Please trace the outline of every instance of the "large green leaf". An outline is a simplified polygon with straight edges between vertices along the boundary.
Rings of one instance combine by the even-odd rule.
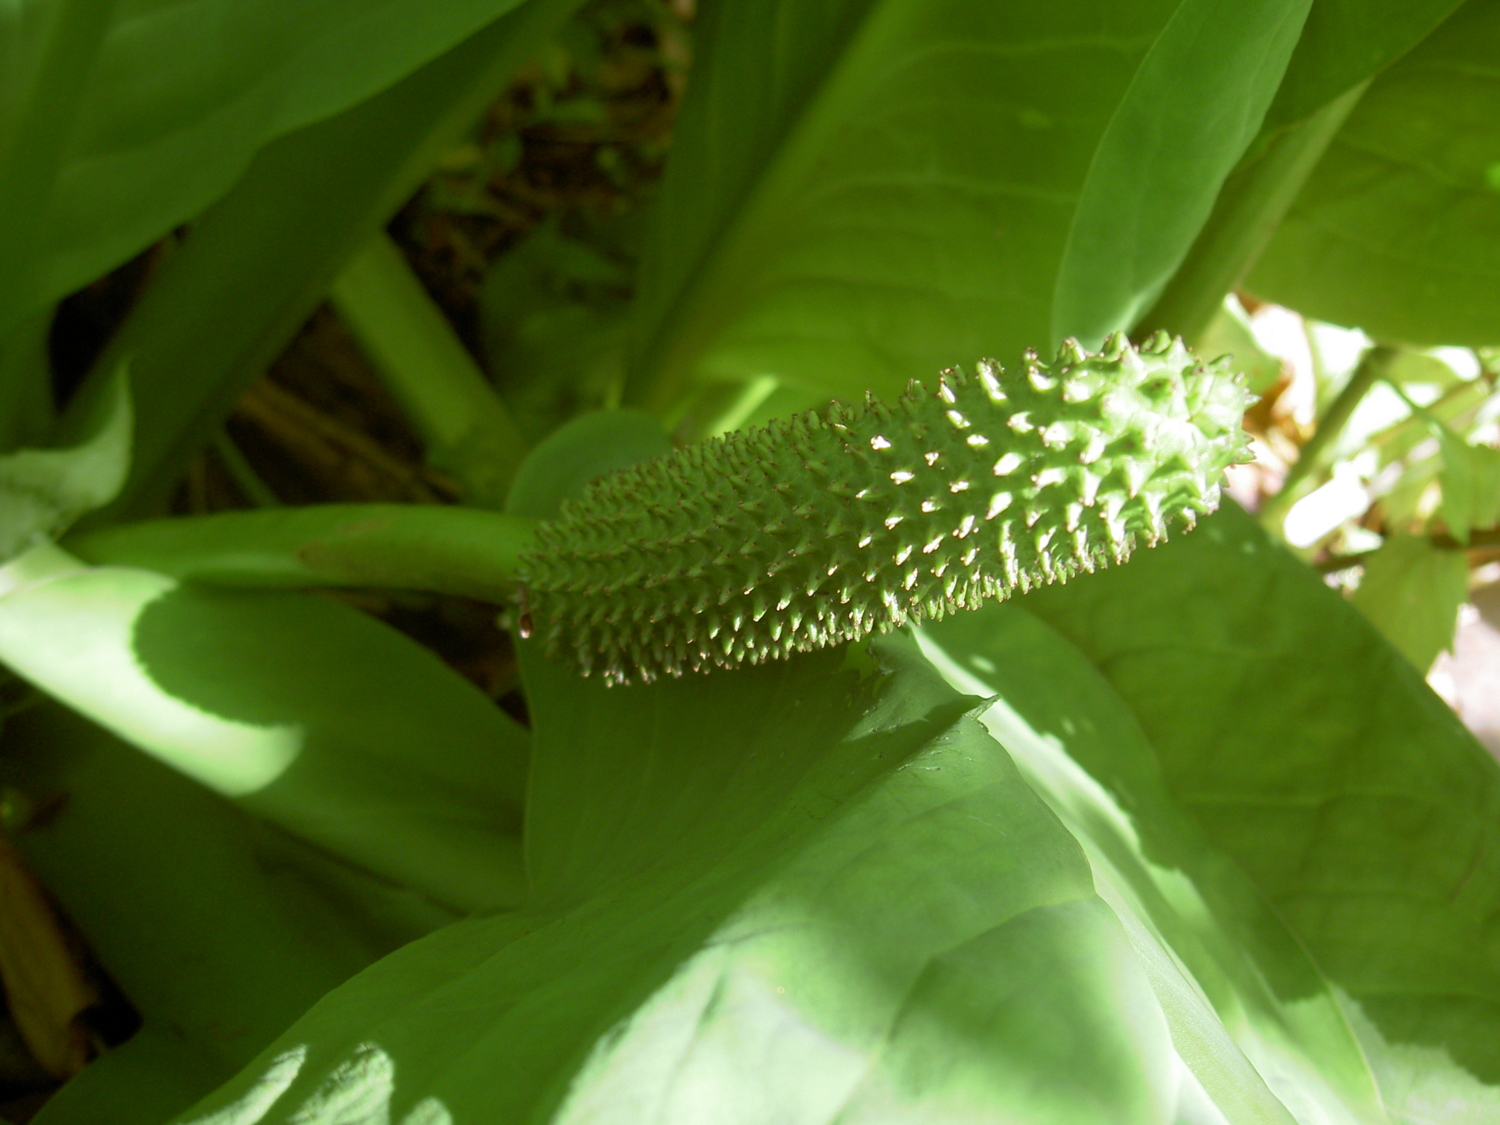
[[[899,390],[909,378],[992,353],[1006,360],[1067,332],[1095,336],[1126,324],[1152,298],[1189,247],[1223,180],[1259,126],[1308,6],[1298,0],[1231,5],[1143,0],[1123,5],[1084,0],[1042,5],[982,4],[967,0],[868,0],[835,6],[722,0],[704,12],[698,57],[658,209],[661,221],[643,267],[634,397],[666,408],[692,379],[747,379],[766,375],[840,394]]]
[[[968,1118],[1068,1123],[1165,1121],[1178,1091],[1166,1022],[1117,919],[1094,894],[1084,854],[954,694],[904,638],[879,645],[880,671],[843,669],[836,651],[739,672],[613,690],[524,651],[536,753],[526,832],[536,897],[520,913],[464,922],[403,949],[328,997],[241,1076],[184,1121],[330,1123],[353,1119],[353,1107],[406,1124],[455,1121],[861,1122]],[[535,453],[512,508],[541,508],[556,484],[642,447],[639,419],[623,417],[618,444],[601,418],[587,422],[588,450],[560,435]]]
[[[1391,1109],[1405,1121],[1500,1121],[1500,950],[1494,937],[1500,909],[1500,770],[1406,661],[1353,609],[1231,505],[1186,537],[1136,557],[1130,565],[1026,596],[1022,603],[1082,649],[1139,719],[1168,793],[1213,845],[1231,857],[1301,941],[1348,1006]],[[1128,809],[1133,799],[1126,763],[1102,752],[1081,762]]]
[[[922,628],[923,646],[954,686],[995,696],[983,721],[1089,853],[1096,885],[1131,931],[1168,1019],[1178,1053],[1206,1096],[1230,1121],[1384,1120],[1381,1104],[1359,1046],[1332,991],[1300,943],[1227,856],[1214,847],[1166,791],[1150,744],[1129,709],[1082,653],[1018,605],[999,604]]]
[[[522,891],[517,840],[528,751],[525,732],[468,682],[408,638],[347,606],[313,595],[211,589],[128,567],[88,568],[53,547],[22,555],[1,577],[13,586],[0,600],[0,657],[10,669],[143,750],[304,840],[462,912],[516,900]]]
[[[1118,921],[1094,896],[1084,856],[1001,751],[907,644],[887,649],[891,669],[862,683],[829,653],[732,675],[613,690],[552,668],[528,667],[539,749],[530,834],[537,861],[538,902],[518,915],[468,921],[404,948],[325,1000],[241,1077],[184,1121],[333,1123],[353,1104],[388,1105],[391,1120],[474,1121],[870,1122],[965,1114],[1041,1122],[1159,1122],[1171,1110],[1175,1085],[1166,1025]],[[271,1104],[216,1118],[279,1070],[297,1076]]]
[[[1050,337],[1055,341],[1073,334],[1093,348],[1113,331],[1128,328],[1151,306],[1182,261],[1210,211],[1222,183],[1256,135],[1311,6],[1307,3],[1220,4],[1212,0],[1183,0],[1147,54],[1097,146],[1077,206],[1055,284]]]
[[[1414,1055],[1368,980],[1406,955],[1364,916],[1358,950],[1340,950],[1315,923],[1334,919],[1340,885],[1300,911],[1265,878],[1306,835],[1265,841],[1250,855],[1184,795],[1156,722],[1164,715],[1253,726],[1194,674],[1120,683],[1022,608],[996,607],[924,631],[936,670],[898,636],[875,644],[876,672],[859,655],[828,652],[746,670],[611,690],[522,648],[537,751],[526,825],[534,898],[516,913],[469,920],[407,946],[330,995],[239,1076],[181,1120],[195,1125],[326,1124],[367,1118],[411,1125],[464,1121],[832,1123],[911,1121],[1385,1123],[1387,1102],[1407,1122],[1440,1105],[1449,1121],[1496,1121],[1494,1093],[1427,1046]],[[1161,631],[1185,628],[1180,600],[1216,575],[1273,574],[1359,642],[1380,691],[1401,686],[1401,666],[1349,609],[1232,512],[1182,541],[1208,551],[1213,568],[1138,579],[1141,589],[1173,603],[1144,629],[1146,659],[1158,659]],[[647,450],[639,418],[599,416],[541,446],[524,472],[512,507],[538,517],[597,469]],[[1294,871],[1365,874],[1361,885],[1420,893],[1411,863],[1388,873],[1363,849],[1401,832],[1363,810]],[[1420,950],[1459,993],[1487,988],[1474,948],[1435,940]],[[1428,749],[1469,763],[1469,783],[1493,787],[1496,774],[1450,726]],[[1442,930],[1484,917],[1488,884],[1467,905],[1404,907]],[[1254,593],[1280,611],[1270,632],[1329,629],[1329,619]],[[1052,615],[1108,609],[1082,582],[1065,590]],[[980,711],[996,743],[935,671],[957,686],[1001,693]],[[1255,651],[1255,632],[1209,650],[1233,658]],[[1315,744],[1327,732],[1294,708],[1296,735]],[[1312,677],[1319,702],[1340,691]],[[1141,557],[1181,559],[1179,544]]]
[[[287,0],[50,0],[8,7],[0,16],[0,56],[8,70],[0,87],[0,186],[18,197],[5,199],[0,245],[25,247],[24,261],[6,260],[11,284],[8,304],[24,310],[60,296],[99,275],[200,211],[234,182],[259,147],[276,137],[343,110],[389,85],[514,6],[515,0],[342,0],[313,4]]]
[[[1471,0],[1426,41],[1377,78],[1342,128],[1249,279],[1254,292],[1324,320],[1361,327],[1377,339],[1423,344],[1500,344],[1500,260],[1494,252],[1500,236],[1500,2]]]
[[[0,786],[54,811],[20,834],[17,841],[145,1024],[127,1044],[106,1053],[53,1099],[37,1122],[49,1125],[157,1125],[229,1077],[323,994],[379,956],[451,919],[410,891],[390,886],[254,824],[240,810],[53,703],[45,704],[7,722],[0,759]]]

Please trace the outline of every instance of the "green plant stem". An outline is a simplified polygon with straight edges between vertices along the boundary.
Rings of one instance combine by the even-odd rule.
[[[463,486],[466,499],[483,507],[502,507],[510,482],[527,446],[500,397],[456,335],[449,322],[413,274],[399,248],[382,232],[378,232],[351,261],[331,288],[332,301],[426,445],[429,462],[452,475]]]
[[[1437,533],[1427,536],[1433,547],[1443,550],[1460,551],[1471,549],[1490,549],[1500,547],[1500,527],[1474,530],[1470,532],[1469,541],[1465,543],[1446,533]],[[1331,554],[1315,563],[1315,569],[1323,573],[1332,573],[1362,564],[1380,548],[1345,554]]]
[[[111,21],[115,0],[74,0],[45,6],[53,21],[38,68],[28,90],[18,126],[0,145],[0,264],[0,341],[5,341],[20,320],[32,311],[36,241],[87,78]],[[25,4],[20,13],[5,18],[24,24],[31,6]]]
[[[1318,423],[1315,432],[1302,448],[1296,461],[1290,468],[1280,491],[1267,502],[1261,513],[1262,523],[1278,535],[1287,510],[1300,498],[1311,475],[1320,465],[1324,454],[1337,439],[1358,405],[1373,385],[1381,379],[1398,353],[1397,349],[1386,345],[1378,345],[1366,351],[1353,374]]]
[[[237,512],[127,524],[67,538],[66,549],[91,564],[138,567],[207,584],[267,588],[350,587],[392,588],[454,594],[503,605],[511,599],[518,558],[531,544],[533,522],[522,517],[470,508],[387,504],[347,504]]]
[[[221,431],[213,438],[212,447],[236,486],[248,501],[258,508],[279,508],[283,506],[279,497],[260,477],[226,431]]]
[[[64,417],[62,429],[77,425],[121,355],[131,355],[133,383],[141,407],[130,480],[115,503],[87,518],[87,527],[157,514],[191,458],[221,427],[234,403],[323,299],[342,267],[400,206],[518,69],[577,6],[579,0],[540,0],[522,5],[406,78],[351,110],[283,137],[263,149],[234,188],[197,220],[184,244],[171,256],[95,367]]]
[[[1190,344],[1196,343],[1215,315],[1226,294],[1243,278],[1257,259],[1325,150],[1368,86],[1368,80],[1329,102],[1306,120],[1274,137],[1257,155],[1227,178],[1212,212],[1185,259],[1159,298],[1131,334],[1142,339],[1160,328],[1184,337]]]

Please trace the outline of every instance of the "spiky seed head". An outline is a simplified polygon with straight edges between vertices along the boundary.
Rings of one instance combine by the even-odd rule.
[[[893,407],[870,396],[858,407],[839,405],[689,448],[607,475],[542,527],[520,573],[532,619],[551,652],[570,651],[585,674],[597,669],[613,684],[758,662],[861,638],[1116,562],[1215,509],[1222,470],[1248,456],[1240,419],[1251,398],[1225,360],[1202,363],[1178,340],[1159,334],[1137,350],[1119,334],[1094,355],[1068,340],[1050,365],[1031,352],[1015,374],[986,359],[975,377],[946,370],[931,391],[915,382]]]

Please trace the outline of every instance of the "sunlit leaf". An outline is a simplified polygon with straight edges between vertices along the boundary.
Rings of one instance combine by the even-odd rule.
[[[1468,564],[1462,552],[1436,547],[1428,537],[1393,533],[1380,548],[1364,560],[1364,575],[1352,600],[1380,630],[1389,642],[1420,670],[1427,671],[1440,652],[1452,648],[1459,608],[1467,598]]]
[[[527,753],[525,733],[477,689],[408,638],[359,612],[315,595],[211,589],[128,567],[89,568],[52,547],[23,556],[23,585],[0,598],[0,661],[35,685],[155,757],[304,840],[463,912],[516,900],[522,886],[517,839]]]
[[[1206,1098],[1230,1121],[1382,1120],[1378,1093],[1334,992],[1303,948],[1228,855],[1215,848],[1166,787],[1151,744],[1126,705],[1081,651],[1015,604],[993,606],[922,628],[924,648],[955,687],[997,696],[983,716],[987,727],[1015,758],[1024,775],[1084,846],[1093,867],[1095,885],[1125,923],[1170,1023],[1175,1050]]]
[[[32,261],[7,266],[27,269],[30,291],[10,295],[22,308],[42,305],[97,277],[187,220],[228,189],[263,143],[360,102],[438,55],[514,5],[515,0],[345,0],[314,5],[287,0],[119,0],[111,6],[92,0],[52,0],[24,5],[0,18],[0,54],[10,69],[0,93],[0,153],[35,112],[50,112],[58,98],[69,107],[70,120],[41,122],[57,135],[55,144],[5,154],[12,174],[37,181],[45,193],[29,202],[42,208],[0,215],[0,224],[21,223]],[[56,57],[54,35],[77,11],[98,10],[105,20],[96,49]],[[16,169],[27,160],[46,162],[46,167]]]
[[[1189,535],[1135,557],[1129,565],[1028,595],[1022,602],[1084,651],[1134,713],[1153,749],[1167,790],[1214,844],[1230,856],[1303,943],[1331,984],[1361,1007],[1355,1030],[1375,1029],[1372,1049],[1401,1063],[1382,1096],[1405,1121],[1493,1121],[1500,1068],[1500,984],[1490,934],[1500,901],[1499,768],[1404,658],[1317,576],[1270,542],[1245,513],[1228,506]],[[1106,757],[1083,764],[1128,806],[1126,780]]]
[[[659,227],[644,261],[633,394],[665,408],[692,380],[776,378],[841,395],[897,391],[912,378],[992,354],[1006,363],[1067,333],[1098,335],[1125,325],[1166,280],[1196,235],[1222,180],[1256,131],[1308,6],[1298,0],[1228,6],[1204,3],[977,5],[962,0],[880,0],[825,7],[729,0],[707,7],[698,31],[700,48],[659,202]]]

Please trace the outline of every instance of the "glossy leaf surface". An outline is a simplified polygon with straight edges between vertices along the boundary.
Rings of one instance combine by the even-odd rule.
[[[1440,1120],[1491,1121],[1500,1110],[1500,965],[1492,936],[1500,900],[1495,808],[1500,796],[1500,770],[1411,666],[1313,573],[1271,543],[1245,514],[1230,505],[1188,537],[1143,555],[1128,567],[1027,596],[1023,604],[1081,648],[1135,714],[1152,747],[1167,790],[1213,844],[1231,857],[1305,946],[1330,983],[1360,1006],[1349,1016],[1375,1066],[1384,1098],[1399,1119],[1422,1121],[1447,1099]],[[1128,801],[1122,770],[1105,758],[1083,764],[1107,787]]]
[[[313,845],[461,911],[515,901],[521,887],[517,839],[527,751],[526,733],[470,684],[406,637],[354,610],[314,595],[214,590],[128,567],[86,568],[56,551],[55,571],[0,597],[0,653],[11,670],[160,760]]]
[[[0,53],[9,71],[0,93],[0,147],[12,182],[34,183],[42,211],[23,215],[27,290],[7,294],[22,310],[61,296],[118,264],[200,211],[230,187],[263,143],[347,108],[403,77],[513,6],[511,0],[349,0],[315,4],[253,0],[125,0],[50,0],[24,5],[0,18]],[[52,143],[6,152],[7,142],[26,137],[37,114],[45,115]],[[90,8],[100,14],[98,26],[72,30]],[[69,36],[87,36],[86,48],[67,49]]]
[[[735,673],[612,690],[525,653],[537,753],[526,827],[535,898],[522,912],[462,923],[405,949],[325,1001],[191,1122],[242,1104],[233,1121],[332,1121],[355,1100],[423,1120],[636,1121],[653,1112],[678,1122],[869,1121],[977,1109],[1039,1121],[1159,1121],[1173,1099],[1167,1028],[1118,921],[1094,895],[1083,853],[954,694],[905,640],[881,642],[882,672],[841,670],[838,652]],[[641,440],[627,416],[623,440]],[[571,457],[557,471],[578,473]]]
[[[1378,692],[1391,727],[1428,732],[1423,752],[1442,765],[1427,787],[1462,784],[1469,809],[1486,805],[1498,771],[1453,724],[1434,723],[1436,700],[1341,600],[1232,511],[1124,568],[1112,592],[1095,575],[1019,604],[1095,639],[1083,652],[1017,605],[959,616],[923,632],[935,669],[898,636],[873,646],[879,672],[856,654],[824,653],[751,669],[610,689],[524,652],[537,751],[526,829],[534,898],[517,913],[470,920],[404,948],[332,995],[185,1122],[336,1122],[354,1105],[379,1106],[393,1121],[732,1122],[996,1121],[1385,1122],[1385,1102],[1415,1122],[1436,1097],[1485,1122],[1496,1105],[1482,1045],[1484,1010],[1446,990],[1484,990],[1487,970],[1475,937],[1494,883],[1460,883],[1449,907],[1433,908],[1420,889],[1474,861],[1469,822],[1427,823],[1414,868],[1410,817],[1331,807],[1332,834],[1309,833],[1297,786],[1339,792],[1337,762],[1358,750],[1396,774],[1422,760],[1403,738],[1340,725]],[[562,433],[532,458],[513,506],[543,515],[550,449],[559,479],[586,479],[588,456]],[[1306,675],[1300,630],[1358,650],[1347,662],[1370,682]],[[1271,755],[1221,754],[1226,732],[1299,744],[1301,773],[1277,772]],[[1294,706],[1263,716],[1240,688],[1259,674],[1306,686]],[[979,727],[937,672],[961,688],[1000,692]],[[595,465],[614,463],[607,418],[588,425]],[[638,421],[625,417],[621,448],[643,448]],[[1111,634],[1158,604],[1154,626]],[[1274,605],[1274,622],[1249,626],[1243,614]],[[1254,789],[1266,768],[1283,804]],[[1139,636],[1145,670],[1126,674]],[[1220,581],[1248,586],[1244,597],[1223,597]],[[1369,910],[1398,920],[1377,934]]]

